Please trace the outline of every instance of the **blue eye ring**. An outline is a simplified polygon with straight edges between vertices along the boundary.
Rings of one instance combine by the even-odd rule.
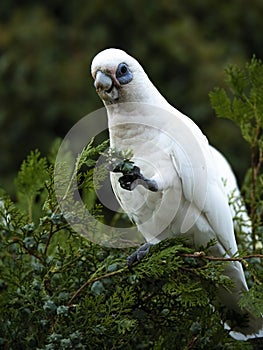
[[[130,70],[127,64],[123,62],[118,65],[116,72],[116,77],[120,84],[123,85],[127,84],[133,79],[133,75]]]
[[[128,67],[126,63],[120,63],[117,69],[116,73],[116,77],[119,78],[126,74],[128,71]]]

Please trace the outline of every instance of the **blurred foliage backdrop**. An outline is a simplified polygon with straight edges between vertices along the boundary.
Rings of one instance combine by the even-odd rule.
[[[263,31],[263,0],[224,0],[220,1],[204,0],[172,0],[154,1],[128,0],[107,2],[102,0],[91,1],[87,0],[74,1],[48,0],[44,2],[39,0],[1,0],[0,5],[0,175],[1,186],[12,193],[13,179],[21,162],[31,149],[39,148],[41,152],[46,153],[57,136],[62,137],[83,116],[102,106],[94,90],[90,72],[90,64],[94,54],[107,47],[116,47],[124,49],[139,60],[155,84],[166,98],[181,111],[193,118],[207,135],[211,143],[218,147],[230,160],[241,181],[249,161],[249,152],[236,127],[230,122],[216,119],[209,104],[208,93],[216,85],[224,86],[224,69],[228,63],[244,64],[254,54],[259,58],[263,57],[262,35]]]

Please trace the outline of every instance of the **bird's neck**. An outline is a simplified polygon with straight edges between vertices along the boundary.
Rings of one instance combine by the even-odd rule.
[[[136,102],[147,103],[151,105],[155,105],[159,106],[163,105],[165,109],[169,104],[150,80],[146,74],[145,74],[140,78],[142,79],[138,79],[139,83],[137,84],[135,89],[131,90],[133,92],[131,96],[133,102]]]

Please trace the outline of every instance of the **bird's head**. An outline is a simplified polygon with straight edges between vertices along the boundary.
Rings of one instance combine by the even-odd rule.
[[[149,96],[147,93],[150,87],[153,92],[153,86],[140,64],[132,57],[125,52],[119,49],[110,48],[102,51],[95,56],[92,62],[91,69],[91,73],[94,79],[94,85],[98,94],[106,106],[108,105],[116,103],[133,102],[151,102],[147,100]]]

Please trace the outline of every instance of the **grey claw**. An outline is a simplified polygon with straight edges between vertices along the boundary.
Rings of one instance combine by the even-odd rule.
[[[157,181],[151,180],[144,178],[143,181],[142,185],[149,190],[153,192],[157,192],[158,190],[158,186],[156,182]]]
[[[127,258],[127,264],[129,268],[130,270],[131,268],[131,267],[135,262],[139,262],[149,253],[150,247],[153,245],[150,243],[145,243],[140,247],[133,253]]]
[[[126,173],[121,177],[119,178],[119,182],[122,188],[131,191],[139,185],[141,185],[147,189],[154,192],[158,191],[158,187],[156,182],[153,180],[148,179],[143,176],[140,172],[140,168],[134,165],[133,169]]]

